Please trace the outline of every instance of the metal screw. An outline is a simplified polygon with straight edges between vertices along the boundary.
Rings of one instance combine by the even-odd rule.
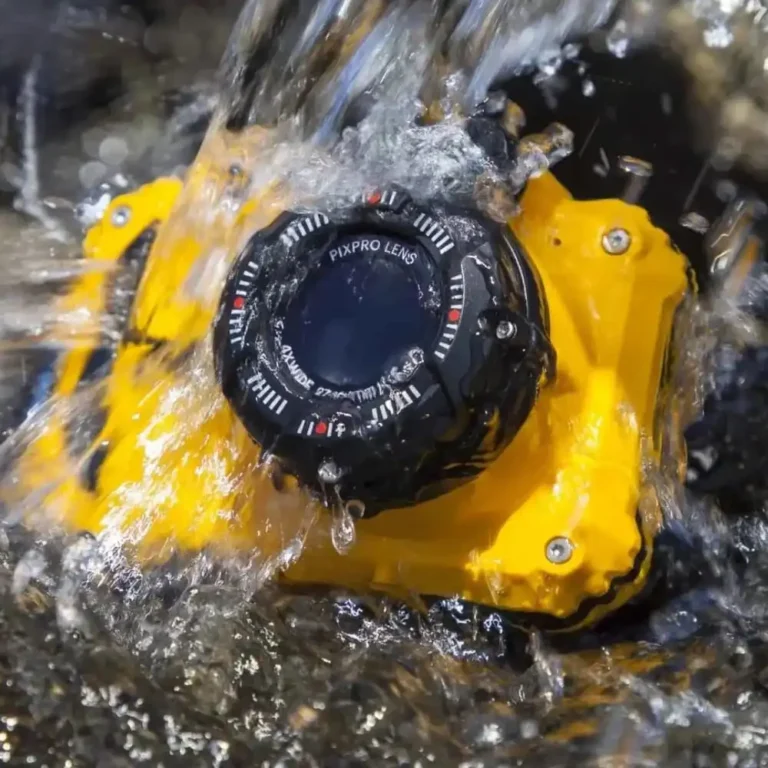
[[[332,460],[326,460],[318,467],[318,477],[321,483],[328,484],[333,484],[338,482],[344,474],[343,470]]]
[[[503,340],[511,338],[516,334],[517,330],[516,326],[511,321],[503,320],[498,325],[496,329],[496,335],[498,339]]]
[[[113,211],[111,218],[112,225],[118,228],[125,226],[129,221],[131,217],[131,209],[127,206],[120,206]]]
[[[626,202],[633,204],[638,202],[649,180],[653,174],[653,167],[649,162],[629,156],[623,156],[618,158],[618,166],[621,171],[630,177],[628,181],[623,197]]]
[[[614,228],[603,235],[602,242],[603,249],[608,253],[614,255],[619,255],[624,253],[629,249],[631,242],[631,236],[625,229],[619,228]]]
[[[573,546],[571,541],[565,537],[556,537],[549,541],[546,548],[546,556],[549,561],[554,564],[563,564],[569,561],[573,552]]]

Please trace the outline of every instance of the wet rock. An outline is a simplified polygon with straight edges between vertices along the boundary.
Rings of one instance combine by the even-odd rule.
[[[53,579],[48,570],[49,563],[42,551],[35,549],[30,549],[18,562],[13,574],[12,588],[13,594],[18,604],[29,613],[45,613],[53,604],[53,597],[50,592],[53,585]]]

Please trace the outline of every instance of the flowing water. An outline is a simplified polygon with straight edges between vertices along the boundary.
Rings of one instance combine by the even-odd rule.
[[[173,386],[158,385],[158,416],[185,409],[178,433],[142,443],[148,463],[142,479],[114,496],[109,529],[95,537],[55,531],[39,492],[25,493],[6,509],[0,545],[0,760],[13,765],[464,766],[577,765],[768,766],[768,522],[760,510],[728,522],[719,509],[685,494],[669,473],[650,473],[671,521],[703,556],[685,566],[702,570],[701,584],[655,606],[632,641],[592,637],[589,649],[566,649],[537,634],[521,639],[503,634],[499,617],[447,600],[422,616],[383,598],[293,591],[274,583],[273,573],[300,554],[303,538],[316,519],[304,506],[263,512],[275,539],[246,558],[208,552],[140,570],[126,546],[175,489],[166,464],[221,406],[207,339],[174,370]],[[255,0],[246,4],[217,75],[210,61],[219,55],[212,30],[233,24],[236,8],[215,11],[201,3],[174,32],[159,23],[139,34],[161,63],[133,60],[127,78],[140,92],[46,142],[32,106],[43,90],[46,62],[33,56],[18,83],[15,155],[4,175],[20,213],[3,213],[4,251],[0,288],[3,396],[10,401],[36,359],[98,328],[109,344],[119,339],[118,318],[58,313],[51,296],[90,265],[79,258],[80,225],[92,222],[113,193],[161,172],[182,174],[196,146],[195,131],[214,114],[201,154],[228,172],[225,183],[209,178],[185,192],[169,233],[193,234],[204,246],[185,288],[205,309],[216,305],[228,264],[245,234],[232,227],[249,195],[290,188],[294,205],[333,210],[386,181],[401,183],[421,198],[478,198],[492,217],[503,218],[515,208],[510,196],[497,194],[499,173],[451,115],[478,102],[495,79],[524,72],[548,100],[558,100],[561,67],[573,63],[588,99],[594,86],[574,38],[624,57],[632,46],[662,34],[691,71],[711,135],[696,135],[721,167],[744,162],[761,171],[762,7],[699,2],[619,4],[598,0],[529,3],[483,0],[461,3]],[[693,375],[718,335],[747,331],[728,303],[690,307],[681,344],[679,410],[697,408],[710,377]],[[41,403],[21,428],[10,433],[3,448],[5,490],[17,480],[12,459],[57,414],[77,423],[103,393],[98,384],[63,402]],[[512,190],[570,150],[571,134],[562,127],[552,136],[540,134],[506,180]],[[247,465],[239,474],[213,473],[216,483],[239,489],[268,465]],[[425,102],[438,105],[447,118],[437,127],[414,124]],[[195,460],[218,466],[237,446],[208,446]],[[340,512],[335,530],[339,549],[354,545],[351,521]],[[234,128],[267,124],[268,134],[236,140]],[[177,94],[166,115],[156,107],[162,84]],[[163,69],[161,50],[171,48],[184,65]],[[47,490],[64,481],[59,467],[49,467]],[[74,458],[84,462],[95,448],[84,438]],[[134,26],[116,26],[108,33],[129,39]],[[695,211],[684,211],[687,225],[702,227]],[[749,44],[732,51],[729,34]],[[35,532],[19,524],[34,517]]]

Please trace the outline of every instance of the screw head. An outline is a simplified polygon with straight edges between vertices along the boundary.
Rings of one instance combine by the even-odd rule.
[[[608,253],[612,255],[619,255],[624,253],[629,249],[631,242],[631,236],[624,228],[615,228],[610,230],[603,235],[602,242],[603,249]]]
[[[567,537],[557,537],[550,540],[546,547],[546,556],[549,562],[556,564],[563,564],[569,561],[573,552],[573,544]]]
[[[112,225],[118,228],[125,226],[130,221],[131,215],[131,209],[127,206],[120,206],[113,211],[111,218]]]
[[[496,337],[501,340],[509,339],[517,333],[517,329],[514,323],[503,319],[497,326],[496,331]]]

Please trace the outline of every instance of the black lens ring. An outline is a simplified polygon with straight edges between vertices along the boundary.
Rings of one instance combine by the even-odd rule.
[[[533,406],[540,384],[555,362],[549,341],[546,303],[536,273],[513,235],[474,213],[418,206],[401,190],[388,190],[365,199],[362,205],[339,213],[284,213],[268,228],[251,239],[234,266],[224,292],[214,331],[216,370],[225,394],[251,436],[312,491],[327,495],[329,474],[319,468],[338,468],[332,495],[363,500],[367,514],[414,503],[438,492],[441,487],[471,478],[514,436]],[[433,346],[409,378],[345,397],[317,396],[312,379],[295,359],[282,358],[280,329],[291,301],[313,269],[321,269],[331,244],[355,232],[390,235],[418,245],[425,255],[417,270],[419,286],[434,286],[440,323]],[[497,328],[505,320],[520,327],[515,339],[503,339]],[[488,440],[489,423],[498,423],[497,433]],[[502,419],[488,419],[494,410]],[[461,434],[453,435],[461,422]]]

